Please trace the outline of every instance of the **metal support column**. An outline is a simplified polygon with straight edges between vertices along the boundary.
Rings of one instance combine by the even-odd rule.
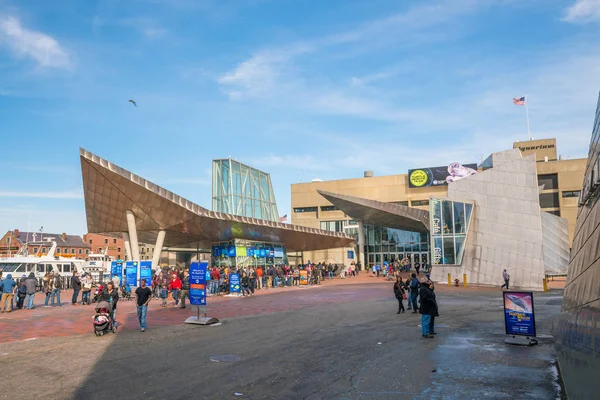
[[[127,232],[122,232],[123,240],[124,241],[125,253],[126,257],[124,258],[127,260],[133,260],[132,255],[130,242],[129,233]]]
[[[358,221],[359,230],[358,234],[359,254],[357,258],[361,264],[362,268],[365,269],[367,268],[366,262],[364,254],[365,254],[364,241],[364,225],[362,221]]]
[[[153,255],[152,264],[153,268],[157,269],[159,266],[162,250],[166,233],[166,231],[162,230],[161,229],[158,233]]]
[[[133,260],[140,261],[139,245],[136,226],[135,217],[134,213],[130,210],[127,210],[126,213],[130,241],[131,253]]]

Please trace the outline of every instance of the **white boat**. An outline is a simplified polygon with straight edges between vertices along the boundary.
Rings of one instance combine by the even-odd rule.
[[[41,255],[29,254],[29,245],[39,244],[34,242],[29,242],[24,244],[14,257],[0,258],[0,267],[3,271],[3,275],[12,274],[14,280],[18,280],[24,275],[29,276],[32,271],[38,279],[43,278],[46,273],[53,271],[63,277],[68,277],[72,275],[73,271],[77,271],[81,275],[84,271],[84,267],[85,261],[56,255],[55,251],[57,247],[57,243],[53,241],[51,247],[47,254]],[[38,243],[48,245],[48,242]]]
[[[105,279],[110,277],[111,267],[112,261],[116,261],[114,257],[108,255],[108,248],[104,252],[94,253],[89,254],[86,261],[83,266],[83,271],[90,273],[95,281],[99,280],[100,274]]]

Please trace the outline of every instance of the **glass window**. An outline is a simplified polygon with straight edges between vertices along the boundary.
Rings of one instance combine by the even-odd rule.
[[[453,202],[454,210],[454,232],[458,234],[465,233],[465,220],[464,203],[457,202]]]
[[[558,193],[541,193],[539,196],[540,203],[540,207],[543,208],[559,208],[560,206]]]
[[[36,271],[39,273],[45,273],[45,265],[43,264],[37,264],[36,267]]]
[[[547,174],[545,175],[538,175],[538,186],[544,186],[543,190],[549,190],[558,189],[558,181],[557,174]]]
[[[25,272],[26,268],[26,264],[20,264],[18,268],[17,268],[15,272],[21,272],[21,273]]]
[[[71,248],[71,254],[75,254],[75,249],[73,248]]]
[[[90,239],[89,242],[89,244],[92,244],[92,239]]]
[[[452,237],[444,237],[443,240],[443,264],[455,264],[455,259],[454,238]]]
[[[86,249],[85,254],[89,254],[89,249]]]
[[[336,206],[330,205],[332,206],[321,206],[321,211],[330,211],[339,210]]]
[[[42,247],[41,250],[42,253],[46,253],[46,248],[44,247]]]
[[[465,203],[465,216],[467,231],[470,224],[471,217],[473,206],[473,205],[469,203]]]
[[[444,235],[453,233],[453,211],[452,202],[443,200],[442,203],[442,227]]]
[[[456,244],[456,259],[455,263],[460,265],[462,261],[463,251],[464,253],[465,240],[466,236],[461,235],[457,235],[455,238]]]
[[[440,237],[434,237],[433,262],[433,264],[441,264],[443,263],[443,259],[442,238]]]
[[[576,191],[563,191],[562,193],[562,197],[565,198],[572,198],[570,197],[578,198],[580,194],[580,191],[578,190]]]
[[[70,271],[71,273],[72,267],[71,269],[72,264],[63,264],[63,272],[69,273]]]
[[[116,244],[117,243],[117,239],[115,238],[113,238],[113,244]]]
[[[381,228],[379,227],[374,227],[374,244],[376,245],[380,245],[381,243]]]
[[[428,206],[429,204],[429,200],[413,200],[412,199],[411,204],[413,207],[418,206]]]
[[[441,216],[441,201],[437,199],[432,199],[430,210],[432,218],[432,222],[431,231],[432,235],[438,235],[442,233]]]
[[[82,248],[78,249],[78,254],[82,254],[82,249],[80,249]]]
[[[56,250],[56,254],[60,254],[61,250],[62,249],[58,248]]]
[[[552,210],[548,211],[544,211],[546,212],[557,216],[560,216],[560,210]]]
[[[33,253],[37,253],[38,252],[38,248],[36,247],[33,248]]]
[[[108,239],[104,239],[104,243],[107,244],[108,244]]]
[[[316,207],[297,207],[299,208],[294,208],[294,212],[297,213],[316,212],[317,212],[318,208]]]
[[[117,247],[117,251],[120,252],[121,252],[121,248],[119,247]]]

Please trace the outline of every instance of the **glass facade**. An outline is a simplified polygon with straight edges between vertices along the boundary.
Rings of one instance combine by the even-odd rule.
[[[466,239],[466,235],[468,231],[474,206],[470,203],[465,203],[447,200],[435,199],[431,199],[430,204],[431,255],[432,264],[461,265]]]
[[[380,227],[365,224],[364,228],[365,258],[367,267],[382,263],[386,261],[390,263],[406,259],[413,264],[417,262],[429,264],[429,241],[427,233],[414,232],[390,228]]]
[[[279,222],[279,216],[271,181],[269,174],[230,159],[213,160],[212,207],[213,211],[277,222]]]

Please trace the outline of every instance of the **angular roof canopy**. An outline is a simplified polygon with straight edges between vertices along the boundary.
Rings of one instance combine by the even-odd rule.
[[[85,150],[80,148],[80,154],[88,232],[93,233],[102,233],[120,237],[122,232],[127,232],[126,210],[132,210],[135,216],[139,242],[154,243],[159,230],[166,230],[164,246],[199,246],[207,249],[214,242],[231,240],[235,238],[259,241],[283,243],[289,250],[303,251],[345,247],[352,245],[353,239],[346,234],[330,232],[312,228],[220,213],[208,210]]]
[[[346,195],[329,192],[318,189],[318,193],[346,214],[352,218],[366,223],[382,227],[393,228],[416,232],[429,232],[429,212],[427,211],[400,205]]]

